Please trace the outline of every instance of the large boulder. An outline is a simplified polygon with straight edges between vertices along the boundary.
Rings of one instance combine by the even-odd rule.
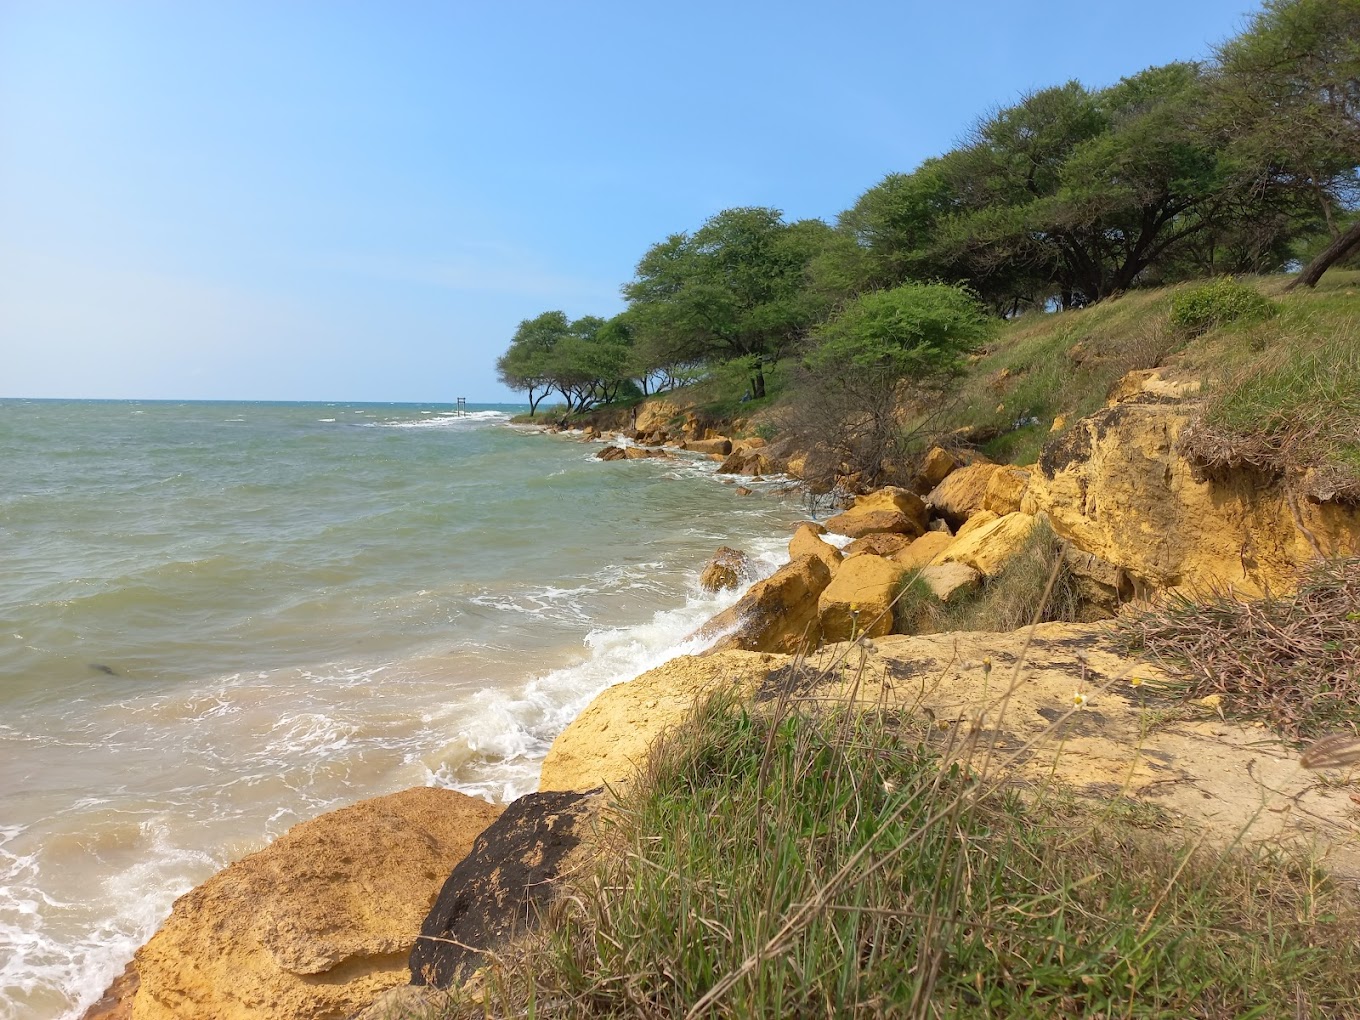
[[[910,519],[921,531],[925,530],[929,522],[928,510],[922,498],[909,490],[894,486],[887,486],[855,498],[853,505],[854,510],[865,512],[888,510],[900,512]]]
[[[742,697],[748,696],[759,681],[779,660],[768,654],[729,650],[702,656],[681,656],[630,681],[603,690],[555,739],[543,763],[539,790],[591,790],[603,785],[618,792],[628,783],[646,760],[649,747],[659,733],[683,720],[697,701],[709,694],[731,690]]]
[[[705,454],[720,454],[725,457],[732,453],[732,440],[722,436],[716,438],[691,440],[686,442],[685,449],[689,451]]]
[[[685,412],[676,404],[663,398],[651,398],[638,405],[634,426],[636,431],[643,433],[666,428],[673,422],[683,418]]]
[[[595,454],[596,458],[605,461],[613,461],[626,459],[627,454],[624,448],[617,446],[606,446]]]
[[[820,559],[833,574],[844,558],[841,550],[823,540],[820,536],[826,533],[826,527],[812,522],[804,522],[795,530],[788,547],[791,560],[810,555]]]
[[[775,474],[781,469],[759,449],[746,448],[732,451],[723,461],[717,470],[718,474],[762,475]]]
[[[973,513],[984,508],[987,490],[992,477],[998,471],[1002,469],[1000,465],[988,463],[975,463],[954,470],[930,491],[925,500],[938,515],[945,518],[951,525],[958,527]]]
[[[1032,515],[1017,512],[999,517],[975,528],[962,530],[939,557],[941,563],[951,562],[962,563],[973,568],[988,577],[996,576],[1024,546],[1038,521]]]
[[[949,451],[937,446],[929,448],[923,459],[920,470],[920,476],[927,486],[932,488],[944,480],[946,476],[956,469],[959,465],[958,460]]]
[[[731,649],[754,651],[793,653],[817,645],[821,636],[818,618],[818,598],[831,580],[831,569],[818,556],[808,555],[793,560],[769,577],[753,584],[737,604],[714,617],[699,630],[698,637],[714,641],[709,652]]]
[[[140,981],[131,1012],[135,1020],[341,1020],[368,1004],[383,990],[408,980],[407,961],[421,923],[451,868],[467,854],[478,834],[500,815],[500,808],[447,789],[419,788],[364,801],[299,824],[264,849],[233,864],[177,900],[161,930],[135,955]]]
[[[952,542],[954,537],[946,532],[930,531],[912,541],[908,546],[890,555],[894,562],[908,569],[916,569],[930,565]]]
[[[1207,474],[1180,454],[1178,443],[1194,409],[1166,403],[1164,398],[1132,398],[1080,420],[1049,441],[1030,480],[1022,508],[1026,513],[1046,513],[1056,533],[1079,549],[1124,572],[1117,580],[1140,596],[1173,587],[1195,590],[1231,587],[1248,597],[1289,590],[1298,567],[1322,556],[1360,555],[1360,507],[1340,501],[1315,500],[1297,495],[1283,479],[1245,469]]]
[[[937,599],[946,604],[956,601],[978,590],[981,586],[982,576],[976,569],[959,562],[948,562],[921,568],[918,575]]]
[[[843,555],[847,558],[858,555],[865,554],[883,557],[889,557],[903,550],[915,541],[909,535],[885,532],[869,534],[852,542],[844,548]]]
[[[983,499],[983,508],[1000,516],[1015,512],[1020,509],[1025,491],[1028,485],[1030,473],[1027,469],[1011,466],[1003,466],[991,474]]]
[[[870,534],[881,533],[901,534],[913,539],[925,531],[929,521],[926,507],[920,498],[906,489],[887,487],[857,498],[851,508],[827,520],[826,526],[831,531],[858,539]]]
[[[899,564],[878,556],[862,555],[847,558],[820,597],[818,602],[823,638],[829,642],[849,640],[862,636],[874,637],[892,632],[894,621],[892,606],[899,592],[900,583],[907,570]]]
[[[713,592],[739,587],[742,582],[750,573],[749,559],[744,552],[723,545],[717,551],[701,573],[700,582],[701,587],[708,591]]]

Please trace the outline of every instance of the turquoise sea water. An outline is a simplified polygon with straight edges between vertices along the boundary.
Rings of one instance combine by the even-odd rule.
[[[696,572],[718,544],[737,544],[773,570],[799,505],[771,491],[744,498],[718,480],[708,459],[599,463],[595,445],[509,427],[507,407],[474,407],[465,418],[437,405],[5,401],[0,401],[0,972],[0,1020],[78,1016],[164,918],[174,897],[302,819],[364,797],[434,782],[500,801],[530,790],[550,740],[598,691],[689,649],[684,639],[700,622],[735,599],[700,594]]]

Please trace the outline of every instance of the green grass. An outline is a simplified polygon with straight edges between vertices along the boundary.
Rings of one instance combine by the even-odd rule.
[[[1303,862],[1279,855],[1207,850],[1166,837],[1148,811],[1097,811],[1058,794],[1008,789],[968,763],[982,756],[949,733],[873,713],[752,713],[719,697],[658,743],[643,778],[623,800],[604,864],[581,880],[546,933],[501,956],[487,974],[485,1000],[450,1006],[444,1016],[704,1017],[883,1016],[924,1017],[1251,1017],[1355,1015],[1360,1006],[1360,930],[1354,905]]]
[[[1187,352],[1187,361],[1205,374],[1207,403],[1203,415],[1204,430],[1193,438],[1187,452],[1208,466],[1249,463],[1284,476],[1314,467],[1340,468],[1360,499],[1360,293],[1360,271],[1329,273],[1315,290],[1282,295],[1280,314],[1265,321],[1222,328],[1207,334]]]
[[[1059,414],[1072,421],[1101,407],[1111,386],[1128,371],[1157,366],[1185,342],[1168,324],[1172,289],[1133,292],[1085,309],[1050,314],[1032,313],[1013,320],[955,384],[942,429],[969,428],[985,454],[1001,462],[1032,463],[1049,437],[1049,428]]]

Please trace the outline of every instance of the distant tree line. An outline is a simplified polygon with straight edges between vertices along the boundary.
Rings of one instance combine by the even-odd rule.
[[[532,410],[554,390],[572,411],[669,387],[717,365],[735,365],[747,374],[749,396],[764,397],[768,366],[796,353],[806,370],[833,375],[853,367],[893,378],[923,378],[956,368],[961,351],[983,334],[976,308],[1002,318],[1030,309],[1080,308],[1132,288],[1231,273],[1275,272],[1302,265],[1294,285],[1313,286],[1329,267],[1360,255],[1360,0],[1268,0],[1244,32],[1222,45],[1212,63],[1178,62],[1148,69],[1095,91],[1075,81],[1034,92],[980,120],[960,146],[905,173],[890,173],[829,224],[817,219],[788,222],[773,208],[734,208],[717,213],[694,232],[674,234],[647,250],[623,291],[629,306],[612,320],[589,316],[572,321],[556,310],[522,322],[497,366],[503,383],[528,393]]]

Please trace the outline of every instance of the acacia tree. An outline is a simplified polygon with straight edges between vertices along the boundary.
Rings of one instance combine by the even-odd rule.
[[[521,321],[507,350],[496,362],[497,374],[501,382],[513,390],[527,390],[532,416],[536,413],[537,406],[556,386],[552,374],[552,354],[556,346],[571,333],[571,326],[563,311],[548,311],[534,318]]]
[[[1348,214],[1360,203],[1360,0],[1268,0],[1247,31],[1221,46],[1214,100],[1218,117],[1236,137],[1232,152],[1239,159],[1245,186],[1258,193],[1282,189],[1303,196],[1315,204],[1332,239],[1289,286],[1315,286],[1328,267],[1360,250],[1360,218],[1351,222]]]
[[[752,397],[765,396],[765,364],[785,354],[818,316],[818,299],[804,286],[807,265],[825,245],[831,229],[819,220],[806,220],[786,225],[779,210],[763,208],[735,208],[718,213],[692,234],[678,233],[649,249],[637,266],[635,279],[624,287],[634,333],[652,365],[750,359]]]
[[[1198,129],[1195,112],[1204,94],[1204,72],[1197,64],[1175,63],[1129,76],[1110,88],[1091,93],[1075,82],[1028,96],[1019,105],[998,112],[979,126],[970,145],[949,161],[961,211],[943,224],[935,247],[944,262],[959,265],[961,274],[998,307],[1050,289],[1065,307],[1093,302],[1129,287],[1151,266],[1176,254],[1190,239],[1222,222],[1231,205],[1224,183],[1222,139]]]

